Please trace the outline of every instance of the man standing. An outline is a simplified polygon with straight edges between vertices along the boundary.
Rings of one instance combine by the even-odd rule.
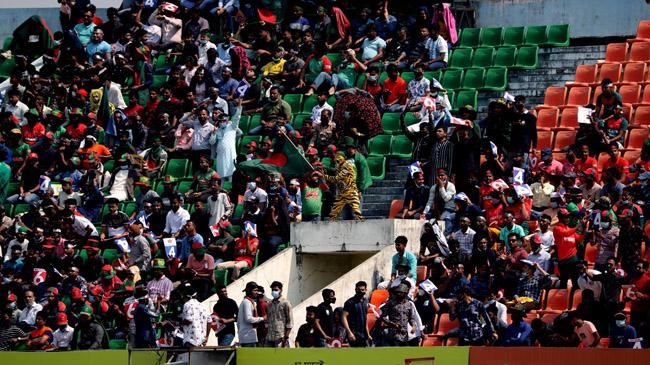
[[[346,301],[343,308],[342,324],[347,332],[349,342],[351,347],[367,347],[372,338],[370,334],[370,331],[367,326],[367,313],[369,304],[368,300],[365,296],[367,289],[367,283],[364,281],[358,281],[355,286],[355,295]]]
[[[81,310],[79,317],[79,321],[76,326],[74,332],[71,346],[72,350],[95,350],[104,348],[104,338],[105,332],[101,325],[94,321],[93,320],[93,311],[91,307],[86,304]]]
[[[258,285],[254,282],[248,282],[244,291],[246,294],[239,307],[237,318],[237,324],[240,347],[257,347],[257,341],[258,343],[256,327],[264,322],[266,318],[258,316],[256,301],[258,294]]]
[[[268,312],[268,323],[269,323],[266,341],[266,347],[288,347],[289,334],[293,326],[292,309],[290,302],[282,296],[283,283],[275,281],[271,285],[271,294],[273,298],[269,305]]]
[[[391,262],[391,275],[393,276],[397,274],[397,265],[401,264],[404,265],[408,265],[410,269],[409,275],[413,278],[417,278],[417,258],[414,253],[410,251],[406,251],[406,248],[408,241],[407,237],[403,236],[399,236],[394,240],[395,244],[396,254],[393,255]]]
[[[438,175],[439,170],[442,169],[447,172],[452,171],[453,163],[453,155],[454,157],[453,149],[454,147],[447,137],[446,127],[441,123],[434,127],[435,142],[433,143],[431,159],[430,176],[426,183],[430,185],[435,182]]]
[[[335,291],[331,289],[327,288],[322,291],[323,302],[316,307],[316,319],[314,325],[314,327],[318,333],[318,342],[315,347],[325,347],[325,341],[329,340],[333,334],[334,330],[334,310],[332,306],[336,301]]]
[[[228,297],[227,289],[223,284],[216,287],[216,292],[219,299],[215,304],[213,308],[213,314],[217,316],[217,321],[224,326],[216,335],[217,337],[219,346],[230,346],[234,340],[235,332],[235,323],[237,320],[238,307],[235,301]]]
[[[209,324],[211,319],[210,315],[203,305],[196,299],[197,291],[190,283],[185,283],[183,289],[184,296],[186,301],[183,306],[181,317],[182,321],[181,321],[183,333],[183,343],[185,347],[205,346],[207,340],[207,336],[210,328]]]

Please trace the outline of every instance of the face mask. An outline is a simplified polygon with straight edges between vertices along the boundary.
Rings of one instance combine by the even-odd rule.
[[[398,277],[400,280],[404,280],[406,277],[406,275],[398,275]]]
[[[551,202],[550,204],[551,208],[558,208],[559,204],[556,202]]]
[[[426,294],[427,293],[423,290],[419,290],[418,292],[418,296],[425,296]]]
[[[438,95],[438,91],[434,91],[436,92],[431,92],[430,95],[432,97],[437,97]]]
[[[203,45],[207,44],[207,40],[199,40],[199,44]]]
[[[370,81],[376,81],[378,80],[378,76],[374,75],[373,76],[369,76],[368,79]]]
[[[510,197],[507,197],[506,199],[508,204],[514,204],[514,198]]]
[[[280,297],[280,291],[272,291],[271,294],[274,299],[276,299]]]
[[[608,230],[610,227],[610,222],[603,222],[601,221],[600,225],[601,229]]]
[[[256,184],[255,182],[252,182],[248,183],[248,188],[250,191],[254,191],[256,188]]]
[[[616,326],[620,327],[624,327],[626,322],[624,321],[626,320],[616,320],[615,322]]]
[[[12,311],[16,309],[17,306],[15,302],[12,302],[8,304],[8,309],[12,310]]]
[[[279,57],[272,57],[273,62],[277,62],[281,59]]]
[[[227,123],[220,123],[219,126],[221,129],[225,129],[227,127]]]
[[[344,112],[344,117],[345,119],[349,119],[351,117],[351,113],[349,111],[345,111],[347,112]]]
[[[56,47],[61,45],[62,43],[62,41],[60,40],[54,40],[53,42],[53,46]]]

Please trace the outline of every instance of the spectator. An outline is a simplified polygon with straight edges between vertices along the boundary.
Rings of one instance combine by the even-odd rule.
[[[282,292],[283,284],[275,280],[271,285],[271,287],[273,300],[270,302],[268,310],[268,322],[269,332],[266,339],[266,347],[287,347],[288,345],[289,334],[293,326],[292,308],[290,302],[282,296]]]
[[[368,310],[368,300],[365,296],[367,288],[367,283],[363,281],[360,281],[355,284],[355,295],[347,300],[344,305],[341,320],[342,324],[346,331],[348,336],[348,340],[351,347],[368,347],[368,341],[372,341],[372,340],[366,319],[367,319],[366,315]]]
[[[230,346],[234,340],[235,332],[235,323],[237,320],[238,307],[236,303],[233,299],[229,298],[226,287],[222,285],[218,285],[216,288],[216,292],[219,299],[215,304],[213,308],[213,315],[216,315],[218,320],[219,324],[225,326],[217,333],[218,343],[219,346]]]
[[[267,319],[259,315],[257,309],[256,301],[258,294],[258,285],[254,282],[247,282],[245,289],[245,297],[240,304],[237,319],[237,325],[239,337],[239,342],[242,347],[257,347],[258,339],[256,328],[257,324],[264,323]]]
[[[185,283],[182,287],[184,302],[181,317],[181,323],[183,330],[183,347],[193,347],[204,346],[207,342],[209,332],[209,328],[208,324],[210,320],[210,315],[203,305],[196,299],[197,295],[196,289],[190,283]]]
[[[591,322],[578,318],[577,313],[573,312],[569,312],[569,318],[573,327],[575,332],[581,340],[581,344],[585,347],[590,347],[594,348],[598,346],[601,337],[595,327]]]

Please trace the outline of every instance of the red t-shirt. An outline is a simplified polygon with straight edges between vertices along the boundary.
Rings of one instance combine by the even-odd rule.
[[[21,132],[25,143],[31,146],[35,144],[40,136],[41,138],[45,133],[45,126],[38,121],[32,128],[28,124],[21,127]]]
[[[398,76],[394,82],[388,78],[384,82],[383,86],[385,91],[391,91],[386,98],[386,103],[388,104],[392,103],[397,100],[401,104],[403,103],[403,99],[406,94],[407,85],[404,79]]]
[[[560,222],[555,227],[553,230],[553,234],[558,257],[559,260],[565,260],[577,255],[577,240],[581,239],[582,236],[577,234],[575,228],[571,228],[567,226]]]
[[[611,158],[606,161],[603,167],[603,171],[604,171],[610,168],[614,167],[618,170],[621,175],[621,179],[624,180],[626,176],[629,171],[629,162],[625,159],[622,157],[618,156],[615,160],[612,160]]]
[[[248,255],[246,241],[243,237],[235,239],[235,261],[245,261],[249,267],[253,266],[257,250],[259,244],[259,240],[254,237],[249,237],[249,242],[251,253]]]

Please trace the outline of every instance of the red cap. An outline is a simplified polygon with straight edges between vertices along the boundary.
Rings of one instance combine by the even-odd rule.
[[[558,215],[561,216],[569,216],[570,214],[570,212],[565,208],[560,208],[558,212]]]
[[[255,147],[256,149],[257,145],[257,142],[253,140],[246,144],[246,147]]]
[[[56,317],[56,322],[58,326],[67,325],[68,323],[68,319],[66,314],[64,313],[58,313]]]
[[[82,294],[81,290],[77,287],[73,287],[71,291],[71,299],[76,300],[76,299],[80,299],[82,298]]]
[[[311,147],[307,149],[306,154],[307,155],[317,155],[318,153],[318,152],[315,147]]]
[[[49,289],[48,287],[47,293],[50,295],[58,296],[59,293],[58,288],[54,287],[50,287]]]
[[[35,153],[33,152],[28,155],[28,160],[31,159],[38,159],[38,155]]]
[[[90,114],[89,112],[87,116],[88,118],[89,119],[97,119],[97,117],[95,113],[90,112]]]
[[[17,298],[15,294],[12,293],[8,295],[7,300],[9,302],[16,302],[17,300]]]
[[[77,89],[77,94],[78,94],[84,97],[88,97],[88,92],[84,89],[79,89],[78,91]]]
[[[45,138],[52,140],[54,139],[54,134],[51,132],[46,132],[44,136],[45,136]]]
[[[537,244],[542,244],[542,239],[541,235],[537,234],[533,235],[533,242]]]
[[[101,271],[110,271],[114,268],[110,265],[104,265],[101,269]]]
[[[191,246],[192,250],[198,249],[203,247],[203,244],[199,242],[197,242],[195,241]]]
[[[93,295],[94,296],[99,296],[103,291],[100,285],[94,285],[91,289],[90,287],[90,291]]]

